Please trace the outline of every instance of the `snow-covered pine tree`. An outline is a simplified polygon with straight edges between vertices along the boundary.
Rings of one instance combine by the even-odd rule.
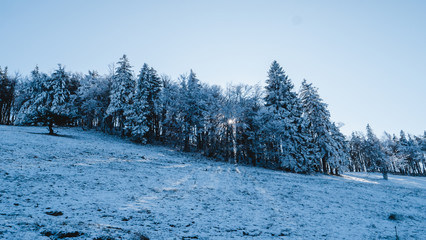
[[[425,130],[423,136],[420,137],[421,145],[420,143],[421,147],[420,148],[423,153],[423,155],[426,159],[426,132]],[[423,163],[423,168],[426,169],[426,165],[424,164]]]
[[[143,106],[144,118],[145,118],[144,123],[148,128],[145,135],[148,141],[152,141],[154,138],[158,140],[160,133],[159,118],[160,120],[160,103],[159,101],[162,84],[161,80],[158,75],[155,69],[151,68],[145,63],[141,69],[138,77],[138,81],[137,90],[138,94],[144,98],[143,100],[144,108]],[[141,97],[138,98],[141,99]]]
[[[397,142],[397,153],[398,157],[402,160],[403,163],[400,170],[403,174],[408,174],[411,172],[410,171],[408,167],[408,160],[407,160],[409,157],[409,144],[404,131],[402,129],[400,132],[400,136]]]
[[[364,146],[365,138],[363,134],[359,132],[353,132],[349,141],[349,152],[351,160],[350,159],[350,164],[349,169],[352,171],[356,172],[367,171],[365,161],[363,155],[363,150]]]
[[[421,146],[418,141],[414,140],[416,139],[410,135],[408,135],[408,138],[406,150],[406,163],[408,166],[410,174],[415,175],[422,175],[424,172],[423,168],[425,160],[425,156],[421,150]]]
[[[368,166],[369,170],[374,171],[377,169],[383,174],[383,177],[386,181],[388,178],[388,167],[389,169],[386,153],[385,155],[384,149],[381,143],[374,133],[373,133],[372,129],[368,123],[366,128],[367,134],[367,136],[365,145],[364,152],[366,159],[369,164]]]
[[[310,145],[313,149],[314,156],[310,168],[317,170],[321,169],[322,173],[328,173],[328,164],[327,160],[330,155],[329,150],[333,150],[332,146],[333,144],[330,132],[331,128],[330,114],[327,108],[327,104],[323,102],[318,93],[317,89],[310,84],[308,84],[306,80],[303,80],[299,94],[304,113],[303,114],[304,117],[306,130],[309,135]]]
[[[426,175],[426,130],[423,135],[418,138],[419,150],[422,157],[422,169],[423,175]]]
[[[117,128],[123,137],[125,134],[125,129],[130,129],[124,125],[126,119],[125,112],[130,112],[129,110],[132,103],[132,96],[134,91],[135,83],[133,76],[133,72],[130,65],[126,55],[122,55],[124,56],[118,61],[118,65],[112,78],[112,83],[110,95],[110,102],[106,112],[113,120],[113,126]]]
[[[31,103],[28,109],[24,123],[31,124],[41,123],[48,126],[50,136],[54,134],[53,127],[54,123],[59,125],[67,123],[70,119],[70,106],[69,102],[70,94],[67,88],[67,82],[69,79],[69,75],[59,63],[58,69],[53,72],[51,76],[44,81],[42,75],[38,74],[38,69],[37,67],[33,73],[34,83],[35,83],[34,88],[35,99]],[[42,83],[40,87],[37,83]],[[41,87],[41,91],[39,93],[38,90]]]
[[[383,140],[382,141],[381,140],[384,151],[389,162],[389,171],[392,172],[398,172],[401,167],[403,161],[398,157],[397,152],[398,152],[397,147],[397,138],[394,134],[393,136],[386,132],[385,131]]]
[[[196,143],[200,136],[200,129],[203,124],[203,117],[205,109],[205,105],[204,98],[202,95],[202,87],[195,73],[191,70],[189,76],[181,76],[181,101],[180,99],[181,107],[180,105],[183,123],[183,134],[182,139],[184,143],[183,151],[190,151],[190,143],[192,139]]]
[[[40,72],[39,69],[38,64],[33,71],[31,73],[31,86],[30,88],[31,98],[36,98],[36,96],[40,94],[43,90],[44,91],[45,82],[47,81],[48,76],[45,74]]]
[[[328,162],[330,166],[330,172],[331,170],[332,172],[334,168],[334,174],[337,175],[339,174],[339,171],[343,171],[347,169],[348,164],[350,163],[349,148],[349,144],[345,137],[341,132],[339,127],[333,122],[332,124],[330,133],[333,140],[333,150],[331,155],[328,159]]]
[[[302,108],[297,95],[293,90],[293,85],[291,81],[278,63],[274,61],[269,69],[266,90],[265,105],[269,116],[265,116],[265,123],[263,129],[264,134],[267,138],[265,144],[267,147],[266,151],[269,156],[266,156],[274,163],[279,164],[279,167],[289,170],[296,171],[304,171],[303,163],[305,158],[306,150],[305,148],[307,139],[304,133],[302,121]]]
[[[126,118],[126,127],[129,128],[131,137],[135,141],[141,143],[146,143],[147,139],[147,133],[149,130],[147,119],[148,114],[149,116],[148,94],[149,82],[148,84],[149,74],[149,68],[147,64],[144,64],[137,78],[135,91],[133,94],[133,98],[131,107],[125,112]]]
[[[306,131],[309,135],[310,146],[313,151],[314,155],[311,169],[320,169],[324,173],[331,172],[334,168],[337,173],[338,170],[348,159],[346,144],[344,136],[340,132],[339,128],[330,120],[330,114],[326,103],[324,103],[318,93],[318,89],[313,86],[305,80],[303,80],[299,94],[303,108],[303,115],[305,122]]]

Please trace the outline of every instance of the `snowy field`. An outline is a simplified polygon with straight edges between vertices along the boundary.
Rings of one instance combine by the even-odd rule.
[[[395,226],[400,239],[426,239],[426,178],[389,175],[389,181],[384,181],[379,174],[347,173],[341,177],[317,175],[308,176],[210,161],[194,155],[183,154],[165,147],[143,146],[98,132],[65,128],[59,129],[60,136],[49,136],[42,134],[47,132],[46,128],[0,126],[0,239],[147,239],[201,239],[396,239]]]

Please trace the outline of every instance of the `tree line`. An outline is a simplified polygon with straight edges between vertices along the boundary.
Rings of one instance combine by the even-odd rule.
[[[387,179],[387,173],[390,172],[394,174],[424,176],[426,171],[425,167],[426,145],[426,130],[423,136],[418,136],[406,135],[404,131],[401,130],[399,137],[385,132],[384,136],[381,140],[377,138],[370,126],[367,124],[366,131],[366,136],[359,132],[353,132],[349,140],[349,153],[351,157],[351,162],[349,166],[349,170],[358,172],[363,171],[378,172],[382,172],[385,179]]]
[[[368,125],[366,138],[360,133],[355,133],[348,139],[340,131],[338,126],[330,120],[330,113],[327,106],[318,94],[318,89],[304,79],[299,91],[295,91],[293,83],[279,64],[275,60],[270,66],[265,87],[245,85],[228,86],[225,90],[216,85],[212,86],[201,82],[192,70],[187,74],[182,74],[176,81],[165,75],[159,75],[155,69],[145,63],[136,75],[127,57],[123,56],[109,75],[101,76],[95,71],[90,71],[85,75],[67,72],[61,64],[51,75],[42,73],[37,66],[26,80],[8,77],[7,70],[0,70],[0,124],[43,125],[48,127],[50,134],[55,134],[53,126],[79,126],[85,129],[95,129],[128,138],[138,143],[164,144],[171,145],[186,152],[195,151],[217,160],[302,173],[318,172],[336,175],[345,170],[358,171],[379,171],[385,174],[389,172],[408,174],[424,175],[426,135],[422,137],[390,137],[385,141],[378,140]]]

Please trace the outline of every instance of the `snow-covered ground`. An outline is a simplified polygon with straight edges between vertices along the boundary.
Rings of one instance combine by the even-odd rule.
[[[317,175],[309,176],[217,162],[194,155],[183,154],[166,147],[144,146],[98,132],[66,128],[59,129],[60,136],[46,136],[46,128],[0,126],[0,239],[41,239],[73,237],[69,239],[141,239],[145,236],[153,239],[396,239],[395,226],[400,239],[426,239],[426,178],[389,175],[389,181],[384,181],[379,174],[347,173],[341,177]]]

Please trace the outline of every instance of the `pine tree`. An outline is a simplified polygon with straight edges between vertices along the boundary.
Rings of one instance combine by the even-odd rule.
[[[138,76],[137,90],[139,105],[140,110],[137,110],[140,112],[139,115],[143,112],[144,124],[148,128],[146,132],[146,138],[151,141],[155,138],[158,139],[160,131],[159,121],[160,117],[160,105],[159,101],[162,83],[155,69],[151,68],[145,63],[140,71],[140,73]],[[142,103],[145,106],[141,106]]]
[[[319,96],[317,88],[313,87],[311,83],[309,85],[305,79],[303,80],[300,92],[300,97],[304,112],[303,114],[306,131],[309,135],[310,150],[312,150],[314,154],[314,160],[313,165],[314,169],[322,168],[322,172],[328,173],[328,168],[333,169],[338,170],[348,158],[345,138],[335,124],[330,121],[330,114],[327,106]]]
[[[402,159],[403,163],[402,169],[400,171],[404,173],[405,174],[409,174],[410,172],[409,168],[408,167],[409,158],[408,141],[406,137],[405,133],[402,129],[400,132],[400,136],[397,143],[397,151],[398,151],[397,155]]]
[[[332,123],[330,131],[331,137],[333,141],[333,145],[332,148],[333,150],[330,157],[328,158],[328,162],[331,168],[335,170],[335,175],[339,174],[338,170],[345,170],[350,161],[349,150],[349,144],[346,139],[346,138],[341,132],[339,127],[334,123]]]
[[[46,74],[42,73],[40,73],[39,68],[37,65],[34,70],[31,73],[32,82],[31,87],[31,97],[34,98],[44,90],[44,85],[48,77]]]
[[[350,139],[349,144],[349,152],[351,160],[349,168],[351,170],[356,172],[367,171],[365,163],[364,155],[363,153],[365,138],[362,134],[362,133],[357,132],[353,132]]]
[[[421,152],[421,147],[419,143],[410,135],[408,135],[408,137],[404,151],[405,155],[405,165],[406,163],[408,169],[408,173],[414,175],[418,175],[423,174],[423,171],[421,166],[424,162],[425,157],[422,151]]]
[[[271,159],[273,163],[277,163],[284,169],[296,171],[304,171],[303,163],[305,160],[306,149],[303,148],[306,146],[306,137],[304,133],[302,121],[302,108],[296,93],[293,90],[293,85],[288,77],[277,62],[275,60],[271,65],[268,75],[265,101],[266,110],[263,114],[265,118],[265,124],[263,128],[263,135],[267,138],[265,139],[266,150],[268,154],[267,158]]]
[[[133,94],[133,103],[129,109],[125,114],[127,117],[126,121],[126,125],[130,130],[130,135],[134,141],[142,143],[146,143],[147,139],[147,134],[149,130],[147,118],[149,114],[148,96],[149,82],[148,84],[149,74],[149,68],[147,64],[144,64],[137,79],[135,91]]]
[[[132,96],[134,91],[135,83],[133,76],[133,72],[130,65],[126,55],[123,55],[119,62],[112,79],[112,83],[110,95],[110,103],[106,113],[113,118],[114,126],[118,128],[122,136],[126,135],[124,134],[125,126],[124,124],[126,119],[125,112],[129,112],[130,105],[132,104]]]
[[[180,105],[183,123],[183,129],[182,136],[184,144],[183,151],[190,151],[190,147],[191,139],[195,142],[200,141],[200,129],[203,123],[203,117],[205,109],[204,97],[202,95],[202,87],[195,73],[191,70],[189,76],[181,76],[181,98],[180,103],[182,104]]]
[[[386,132],[383,140],[382,143],[384,150],[384,151],[389,162],[389,171],[394,173],[398,172],[401,167],[403,163],[402,159],[398,157],[397,140],[397,138],[394,134],[393,136]]]
[[[422,171],[423,175],[426,175],[426,130],[423,135],[424,136],[422,136],[418,138],[419,150],[421,156],[422,156],[421,160],[422,164]]]
[[[364,148],[366,158],[368,163],[369,163],[367,167],[371,170],[373,171],[377,169],[383,174],[383,177],[386,181],[388,177],[387,175],[388,173],[388,162],[383,148],[381,143],[374,133],[373,132],[369,124],[368,124],[366,128],[367,134],[366,143],[365,150]]]

